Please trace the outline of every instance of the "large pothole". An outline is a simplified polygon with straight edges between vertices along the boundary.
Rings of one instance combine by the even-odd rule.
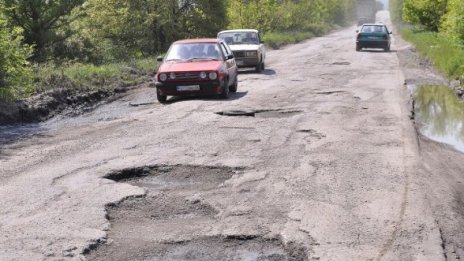
[[[206,194],[221,191],[223,182],[235,175],[240,175],[241,169],[222,167],[192,166],[177,165],[179,166],[152,166],[129,169],[109,174],[106,178],[146,188],[147,192],[146,197],[125,199],[122,203],[107,206],[107,214],[111,224],[106,242],[87,252],[86,257],[90,260],[245,260],[253,261],[276,260],[307,260],[306,250],[301,246],[294,244],[283,244],[281,240],[274,238],[268,239],[260,235],[243,237],[237,236],[230,237],[219,235],[216,229],[221,221],[218,217],[219,210],[205,199]]]

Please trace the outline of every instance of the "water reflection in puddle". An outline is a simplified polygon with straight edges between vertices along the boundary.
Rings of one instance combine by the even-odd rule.
[[[451,89],[445,86],[423,86],[416,88],[409,88],[414,92],[415,104],[415,110],[416,120],[421,124],[420,133],[435,141],[451,145],[458,150],[464,152],[464,103],[460,100],[457,97]]]

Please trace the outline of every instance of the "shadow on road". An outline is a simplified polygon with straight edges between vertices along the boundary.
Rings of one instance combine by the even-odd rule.
[[[248,94],[248,91],[242,92],[239,91],[235,93],[230,93],[228,99],[223,99],[219,98],[216,96],[173,96],[167,100],[168,101],[164,104],[166,105],[182,101],[188,100],[192,100],[213,101],[220,101],[227,102],[236,100],[240,99],[244,97]]]
[[[395,53],[398,51],[396,50],[385,51],[381,49],[364,49],[359,52],[374,53]]]
[[[5,152],[6,146],[10,145],[36,137],[45,137],[45,133],[46,129],[39,124],[20,124],[16,125],[8,125],[0,126],[0,159],[4,159],[8,156]]]
[[[260,75],[258,74],[271,75],[275,75],[276,73],[276,71],[272,69],[266,69],[264,70],[260,73],[257,72],[253,69],[240,69],[239,72],[239,74],[255,74]]]

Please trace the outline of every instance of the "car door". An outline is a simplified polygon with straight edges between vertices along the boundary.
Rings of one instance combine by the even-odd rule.
[[[223,51],[226,57],[225,56],[226,60],[225,63],[227,72],[229,76],[229,80],[228,84],[229,86],[233,84],[237,76],[237,73],[238,69],[234,58],[233,58],[233,54],[231,50],[228,45],[221,41],[220,44],[221,48]],[[232,58],[230,59],[226,59],[231,56],[232,56]]]

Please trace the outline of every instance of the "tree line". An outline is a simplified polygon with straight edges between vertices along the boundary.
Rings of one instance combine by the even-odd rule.
[[[392,14],[392,18],[397,22],[407,22],[419,26],[428,31],[443,33],[445,35],[453,39],[464,42],[464,2],[461,0],[390,0],[390,6]]]
[[[309,31],[315,33],[320,33],[334,24],[343,25],[352,18],[355,0],[130,0],[1,0],[0,5],[0,96],[8,92],[17,96],[21,93],[30,92],[30,76],[33,67],[45,63],[59,64],[65,62],[76,62],[96,65],[150,56],[164,52],[173,41],[184,38],[214,37],[218,31],[228,28],[257,28],[264,33]],[[21,87],[15,89],[10,86]]]

